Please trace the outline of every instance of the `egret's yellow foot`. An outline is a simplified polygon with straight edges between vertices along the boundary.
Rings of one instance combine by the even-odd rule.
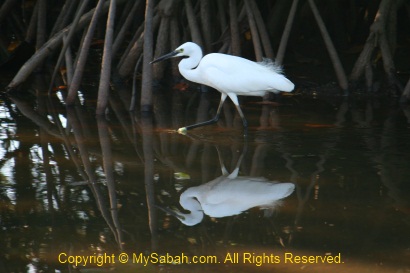
[[[184,135],[187,133],[187,128],[185,127],[181,127],[183,128],[179,128],[177,132]]]

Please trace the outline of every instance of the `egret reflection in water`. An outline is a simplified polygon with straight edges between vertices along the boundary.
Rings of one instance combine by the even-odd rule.
[[[190,226],[196,225],[201,222],[205,214],[211,217],[217,218],[237,215],[249,209],[256,207],[263,209],[272,209],[281,204],[280,200],[288,196],[294,191],[295,187],[294,183],[282,183],[275,181],[270,181],[263,177],[239,176],[239,167],[243,157],[244,152],[240,157],[236,166],[232,173],[228,173],[221,159],[219,150],[217,149],[222,172],[221,176],[209,182],[199,186],[189,188],[182,193],[180,197],[180,205],[186,210],[191,212],[185,213],[173,210],[171,213],[177,217],[183,224]]]

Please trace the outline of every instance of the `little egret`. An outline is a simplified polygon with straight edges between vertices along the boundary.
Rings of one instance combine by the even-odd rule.
[[[195,187],[189,188],[180,195],[180,205],[186,210],[190,211],[190,213],[183,213],[175,210],[174,213],[180,221],[186,225],[191,226],[195,225],[202,221],[204,214],[216,218],[237,215],[251,208],[258,207],[265,209],[270,208],[274,208],[280,204],[279,200],[288,196],[294,191],[295,185],[292,183],[280,183],[268,180],[262,177],[257,177],[237,176],[236,169],[233,173],[223,175],[205,184]]]
[[[234,170],[229,174],[223,163],[219,150],[217,149],[222,175],[209,182],[199,186],[191,187],[184,191],[180,196],[180,206],[191,213],[183,213],[177,210],[173,210],[162,208],[161,209],[177,217],[185,225],[192,226],[201,222],[205,214],[216,218],[237,215],[251,208],[258,207],[265,209],[272,209],[280,205],[280,200],[290,195],[295,190],[295,185],[289,182],[281,183],[274,181],[270,181],[264,177],[239,176],[239,168],[245,153],[246,146],[238,161]]]
[[[267,59],[262,62],[254,62],[240,57],[218,53],[212,53],[203,57],[201,48],[196,44],[192,42],[186,42],[172,52],[167,54],[152,61],[151,64],[173,57],[186,57],[179,62],[179,70],[183,77],[190,81],[209,86],[221,92],[221,99],[217,111],[216,116],[211,120],[179,128],[177,132],[185,133],[187,130],[214,123],[218,121],[224,100],[229,96],[236,108],[242,120],[244,128],[247,129],[247,122],[243,113],[239,105],[237,95],[254,96],[263,96],[266,91],[277,93],[280,91],[291,92],[294,88],[294,84],[285,77],[282,73],[282,69],[273,62]]]

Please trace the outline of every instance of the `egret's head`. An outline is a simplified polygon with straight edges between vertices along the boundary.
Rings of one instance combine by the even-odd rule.
[[[202,56],[202,51],[200,47],[196,44],[192,42],[186,42],[178,47],[178,48],[171,52],[158,58],[151,62],[151,64],[165,60],[174,57],[188,57],[196,53],[200,52]]]
[[[186,42],[177,48],[174,52],[176,52],[178,53],[174,56],[182,56],[180,57],[186,56],[190,56],[195,53],[200,52],[202,53],[202,51],[200,47],[196,44],[192,42]]]
[[[165,212],[177,218],[179,221],[188,226],[192,226],[197,224],[201,222],[204,216],[204,214],[202,210],[198,211],[198,210],[193,211],[190,213],[183,213],[176,209],[172,209],[159,206],[155,206]]]

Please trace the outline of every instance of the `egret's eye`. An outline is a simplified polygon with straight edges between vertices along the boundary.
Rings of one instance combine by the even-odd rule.
[[[180,51],[178,52],[183,53],[184,49],[182,48],[178,50]]]

